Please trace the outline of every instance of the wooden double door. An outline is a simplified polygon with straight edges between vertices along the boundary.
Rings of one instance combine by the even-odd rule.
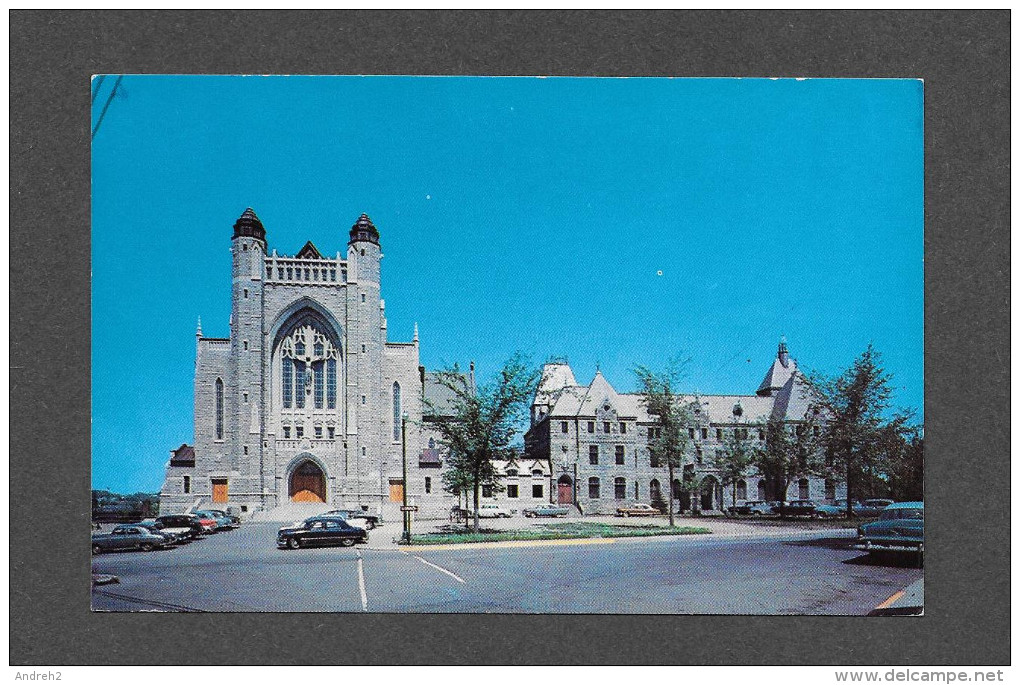
[[[294,470],[290,478],[289,493],[291,501],[300,502],[326,502],[326,480],[325,475],[319,466],[311,461],[304,461]]]

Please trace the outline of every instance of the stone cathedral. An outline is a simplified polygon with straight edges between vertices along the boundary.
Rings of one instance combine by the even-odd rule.
[[[292,257],[269,249],[263,224],[249,207],[232,226],[232,308],[229,337],[207,337],[198,326],[194,386],[194,442],[172,451],[161,495],[163,511],[185,510],[197,504],[228,507],[247,517],[301,503],[358,508],[375,512],[393,508],[402,498],[402,418],[405,414],[408,461],[418,491],[433,478],[421,476],[420,470],[439,467],[436,450],[422,449],[422,405],[426,375],[420,364],[417,325],[411,342],[389,342],[385,309],[380,289],[381,235],[367,215],[362,214],[350,230],[346,254],[324,255],[310,241]]]

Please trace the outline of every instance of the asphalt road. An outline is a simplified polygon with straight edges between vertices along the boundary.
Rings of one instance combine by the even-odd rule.
[[[120,583],[93,588],[94,610],[404,612],[797,614],[864,615],[898,591],[922,577],[924,570],[877,559],[849,548],[850,539],[833,537],[832,531],[818,531],[814,538],[760,539],[691,536],[588,541],[551,541],[543,545],[510,543],[500,546],[447,549],[339,548],[276,550],[274,524],[251,524],[176,548],[149,553],[129,552],[102,554],[93,559],[93,572],[118,575]],[[372,535],[389,536],[391,523]]]

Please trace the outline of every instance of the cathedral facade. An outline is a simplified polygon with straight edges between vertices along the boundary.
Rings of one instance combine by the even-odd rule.
[[[313,503],[381,512],[383,507],[403,500],[402,451],[404,445],[417,484],[419,469],[438,468],[438,464],[422,464],[422,403],[425,374],[420,366],[417,327],[411,342],[390,342],[380,281],[380,232],[363,213],[350,230],[346,252],[325,256],[310,242],[291,257],[268,249],[265,227],[250,208],[234,223],[232,241],[232,308],[229,337],[208,337],[198,327],[194,383],[194,443],[172,450],[161,495],[163,511],[184,510],[197,504],[227,507],[248,516],[290,503]]]

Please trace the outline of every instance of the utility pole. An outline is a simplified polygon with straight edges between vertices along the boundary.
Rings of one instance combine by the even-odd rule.
[[[402,463],[402,478],[403,484],[402,488],[403,500],[402,512],[403,516],[403,532],[402,539],[405,544],[410,544],[411,540],[411,513],[408,507],[407,457],[406,448],[406,425],[408,416],[405,412],[401,418]]]

